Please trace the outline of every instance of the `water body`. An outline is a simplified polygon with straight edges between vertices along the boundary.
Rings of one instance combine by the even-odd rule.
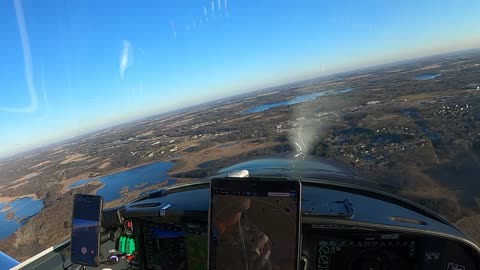
[[[77,187],[96,180],[100,181],[104,186],[95,193],[102,196],[105,202],[111,201],[119,198],[121,189],[127,185],[129,191],[134,190],[142,189],[151,185],[161,183],[167,180],[166,185],[174,184],[176,181],[170,177],[167,173],[174,163],[172,162],[156,162],[120,172],[97,178],[82,179],[70,185],[69,188]]]
[[[441,76],[441,74],[420,74],[415,76],[415,80],[428,80]]]
[[[347,89],[331,90],[323,91],[294,97],[292,100],[280,102],[264,104],[253,108],[251,108],[241,112],[241,115],[245,115],[255,113],[262,112],[276,107],[283,106],[287,106],[310,101],[322,96],[327,96],[331,95],[344,93],[349,92],[353,90],[353,88],[345,88]]]
[[[8,205],[10,208],[8,211],[0,212],[0,225],[2,229],[0,232],[0,240],[4,239],[12,234],[26,222],[30,218],[36,214],[41,210],[43,206],[43,202],[40,200],[36,200],[30,197],[26,197],[17,199],[9,203]],[[9,212],[13,212],[16,220],[7,220],[6,216]],[[0,203],[0,210],[4,208],[8,204],[4,203]]]

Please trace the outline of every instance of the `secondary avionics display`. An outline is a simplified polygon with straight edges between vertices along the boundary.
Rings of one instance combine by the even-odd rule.
[[[207,267],[207,234],[206,229],[203,225],[195,224],[184,224],[183,226],[170,224],[159,224],[145,223],[143,227],[144,248],[145,256],[145,269],[180,270],[205,270]]]
[[[210,234],[209,265],[211,270],[236,269],[265,269],[288,270],[297,269],[298,259],[299,218],[300,200],[300,183],[295,181],[265,181],[213,179],[211,183],[210,214]]]
[[[98,196],[76,194],[74,200],[73,214],[72,221],[71,250],[71,262],[78,264],[92,266],[97,266],[99,262],[98,258],[99,254],[100,239],[99,230],[102,206],[102,197]]]

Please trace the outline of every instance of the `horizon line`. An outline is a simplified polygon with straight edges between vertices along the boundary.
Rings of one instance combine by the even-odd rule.
[[[290,81],[257,88],[240,92],[230,95],[205,101],[199,103],[182,106],[176,109],[168,110],[162,112],[146,113],[142,115],[122,122],[91,129],[73,136],[69,136],[63,139],[56,140],[56,141],[35,146],[19,152],[7,154],[3,157],[0,153],[0,161],[3,161],[14,158],[19,155],[27,155],[34,151],[47,147],[52,147],[58,144],[69,142],[80,137],[85,137],[91,134],[122,126],[130,123],[148,119],[152,117],[161,116],[165,117],[184,110],[193,109],[196,107],[213,103],[227,99],[241,96],[289,85],[292,84],[334,76],[338,76],[346,73],[363,71],[371,68],[382,67],[395,64],[432,57],[435,57],[448,54],[453,54],[473,50],[480,50],[480,47],[474,47],[470,48],[467,48],[430,54],[402,59],[381,63],[354,68],[348,68],[342,71],[335,71],[331,73],[313,76],[301,79],[293,79]]]

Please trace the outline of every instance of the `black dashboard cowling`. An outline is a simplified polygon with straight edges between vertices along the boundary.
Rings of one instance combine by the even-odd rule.
[[[102,219],[101,223],[102,227],[117,227],[122,225],[121,214],[121,210],[122,212],[125,207],[123,206],[119,206],[121,207],[117,207],[106,209],[105,208],[102,212]]]
[[[302,259],[305,269],[444,269],[480,269],[480,250],[461,231],[443,219],[421,209],[415,209],[415,205],[397,201],[383,194],[341,186],[328,186],[316,183],[304,183],[302,193]],[[186,188],[172,189],[156,198],[149,198],[128,204],[121,212],[123,219],[133,219],[139,244],[138,249],[139,258],[135,263],[141,263],[145,269],[155,269],[155,261],[151,258],[152,248],[148,243],[164,246],[170,253],[163,254],[161,250],[153,250],[154,253],[163,258],[171,258],[172,268],[162,265],[164,269],[188,269],[189,248],[187,238],[207,242],[209,184],[204,182]],[[167,240],[151,239],[156,235],[151,233],[156,228],[178,232],[176,240]],[[171,252],[178,249],[183,252]],[[147,257],[149,265],[145,265]],[[185,268],[177,268],[181,264]]]

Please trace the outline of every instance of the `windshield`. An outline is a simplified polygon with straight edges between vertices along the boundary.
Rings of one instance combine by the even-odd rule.
[[[480,1],[250,1],[228,0],[173,1],[56,1],[0,1],[1,58],[0,67],[0,249],[18,260],[23,260],[68,237],[74,193],[98,194],[104,197],[106,207],[122,204],[146,192],[181,183],[194,182],[238,163],[272,155],[317,156],[338,163],[365,179],[382,184],[386,190],[425,206],[445,217],[467,232],[476,241],[480,241],[480,184],[478,176],[480,172]],[[318,170],[335,173],[335,168],[327,166]],[[316,176],[313,171],[307,171],[309,179]]]

